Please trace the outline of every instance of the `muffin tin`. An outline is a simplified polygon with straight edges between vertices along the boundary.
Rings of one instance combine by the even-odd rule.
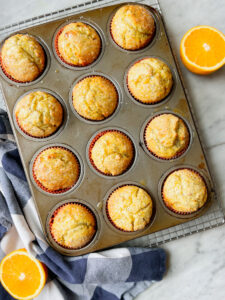
[[[145,6],[152,14],[156,23],[156,33],[152,42],[144,49],[133,51],[127,51],[117,46],[111,37],[109,28],[111,17],[121,5],[116,5],[86,12],[24,29],[19,32],[35,36],[44,46],[47,58],[46,68],[41,77],[28,84],[22,84],[9,80],[1,70],[1,84],[12,127],[18,146],[27,178],[44,233],[50,245],[62,254],[74,256],[113,246],[120,243],[192,220],[201,216],[215,199],[215,190],[189,106],[169,44],[163,22],[159,11],[149,6]],[[21,133],[16,123],[13,112],[16,101],[25,94],[36,89],[46,90],[54,95],[64,104],[65,119],[62,128],[55,134],[49,138],[35,139]],[[105,203],[108,194],[117,186],[132,183],[145,188],[151,195],[154,205],[154,217],[149,225],[143,230],[131,233],[114,230],[106,220]],[[78,183],[70,190],[65,193],[55,195],[48,193],[37,187],[32,177],[32,165],[37,153],[45,148],[59,145],[67,147],[79,157],[82,172]],[[73,201],[80,202],[90,207],[97,219],[98,230],[92,242],[83,248],[78,250],[65,249],[54,242],[49,233],[48,223],[54,210],[62,204]],[[205,179],[210,194],[206,205],[196,213],[183,216],[170,213],[161,200],[161,186],[166,174],[177,167],[181,168],[188,167],[198,171]],[[180,115],[187,125],[190,131],[191,142],[186,152],[176,159],[170,160],[161,160],[150,156],[146,151],[143,141],[143,130],[147,120],[156,114],[168,112]],[[75,82],[86,76],[94,75],[96,74],[104,76],[114,82],[119,94],[119,104],[114,114],[104,121],[89,121],[77,116],[71,108],[71,90]],[[100,34],[102,41],[102,52],[97,60],[89,66],[76,68],[65,66],[56,56],[54,48],[55,33],[64,24],[76,20],[84,21],[95,27]],[[96,134],[107,129],[116,129],[128,134],[134,143],[135,147],[135,159],[130,169],[120,176],[104,176],[94,171],[91,167],[88,159],[87,150],[91,140]],[[126,86],[126,76],[128,68],[136,61],[149,56],[158,58],[167,63],[173,73],[174,85],[172,91],[164,100],[156,104],[142,104],[133,99]]]

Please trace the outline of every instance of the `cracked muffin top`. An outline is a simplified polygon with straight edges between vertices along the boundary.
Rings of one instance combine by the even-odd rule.
[[[5,73],[10,76],[15,80],[22,82],[30,82],[36,79],[43,71],[45,67],[45,55],[44,51],[42,47],[39,43],[34,37],[24,34],[16,34],[7,39],[4,43],[1,52],[1,61],[2,67]]]
[[[101,49],[101,40],[98,34],[94,28],[87,24],[80,22],[74,22],[76,23],[71,23],[65,26],[62,30],[58,37],[57,46],[60,57],[67,63],[76,66],[86,66],[90,64],[95,61],[98,57],[100,53]]]
[[[141,102],[149,104],[158,102],[166,97],[170,93],[173,83],[172,74],[169,67],[162,61],[156,58],[150,57],[141,60],[137,62],[129,69],[127,77],[127,82],[128,88],[130,92],[135,98]]]
[[[130,166],[134,158],[134,153],[133,144],[131,140],[123,133],[118,131],[110,131],[104,133],[99,137],[97,139],[94,144],[92,149],[89,150],[91,151],[90,155],[94,165],[99,171],[107,175],[111,175],[115,176],[124,173]]]
[[[73,91],[73,105],[78,114],[87,119],[92,120],[103,120],[110,116],[115,110],[117,106],[118,100],[118,95],[115,87],[112,82],[105,78],[101,76],[93,76],[91,77],[87,77],[83,79],[74,86]]]
[[[78,249],[83,247],[87,245],[93,238],[96,232],[96,220],[94,216],[88,208],[83,205],[76,203],[68,203],[60,207],[54,212],[53,216],[50,221],[50,231],[52,236],[55,241],[63,247],[74,249]]]
[[[136,231],[145,228],[147,224],[149,224],[152,214],[152,200],[149,194],[143,189],[134,185],[129,185],[120,187],[113,192],[110,196],[107,202],[107,208],[108,214],[113,224],[118,228],[125,231]]]
[[[140,5],[125,5],[118,9],[112,20],[111,25],[111,33],[114,40],[119,46],[127,50],[137,50],[142,48],[149,44],[154,36],[155,30],[155,23],[153,18],[150,12],[144,7]]]
[[[153,118],[148,124],[145,131],[145,140],[147,148],[153,153],[157,156],[163,158],[170,159],[174,157],[186,149],[189,143],[189,132],[186,125],[182,119],[172,114],[163,114]]]
[[[15,112],[15,116],[18,124],[22,130],[26,133],[31,136],[40,138],[49,136],[55,132],[59,127],[62,123],[63,119],[63,110],[62,106],[58,100],[54,97],[48,93],[40,91],[36,91],[28,94],[23,97],[16,105]]]
[[[171,173],[166,179],[163,185],[162,196],[163,194],[163,199],[167,207],[179,213],[191,213],[196,211],[202,207],[205,203],[207,199],[207,188],[205,183],[202,177],[196,171],[189,169],[181,169]]]
[[[52,192],[71,188],[77,181],[79,177],[80,170],[78,161],[74,154],[69,150],[65,148],[61,147],[52,147],[44,150],[38,155],[34,162],[33,169],[34,178],[37,184],[41,185],[49,191]]]

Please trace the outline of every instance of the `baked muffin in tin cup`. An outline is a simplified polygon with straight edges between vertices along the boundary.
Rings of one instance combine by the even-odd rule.
[[[163,59],[155,57],[148,56],[137,60],[132,63],[128,68],[125,74],[124,85],[127,92],[130,98],[137,103],[143,106],[158,105],[168,99],[175,87],[174,73],[167,63]]]
[[[39,150],[34,156],[31,162],[30,167],[31,178],[38,189],[42,192],[46,194],[50,194],[59,195],[67,193],[77,188],[80,183],[82,179],[83,173],[83,167],[82,162],[78,154],[75,150],[68,146],[63,144],[54,144],[43,147]]]
[[[65,203],[59,203],[49,216],[46,223],[47,231],[54,242],[59,246],[65,249],[70,250],[78,250],[88,246],[92,243],[97,233],[98,228],[97,224],[97,220],[95,215],[91,208],[82,202],[75,200],[77,201],[62,201]]]
[[[209,199],[209,194],[208,183],[202,173],[193,167],[181,166],[182,167],[177,167],[170,171],[166,173],[162,181],[161,187],[159,187],[161,195],[162,202],[165,206],[169,212],[178,217],[190,217],[194,216],[202,210],[207,203]]]
[[[60,27],[56,32],[53,41],[53,49],[56,55],[56,57],[64,66],[77,69],[83,68],[91,66],[99,60],[103,52],[103,36],[99,28],[94,24],[89,21],[83,20],[75,20],[68,23],[68,22],[60,26]]]
[[[119,184],[113,188],[109,195],[107,195],[104,208],[107,219],[113,227],[121,232],[130,233],[137,233],[147,228],[152,222],[154,215],[154,206],[153,201],[149,193],[146,189],[142,187],[135,183],[122,183],[124,184]]]
[[[168,111],[165,111],[157,113],[148,119],[143,128],[141,134],[141,139],[144,145],[146,153],[150,155],[159,160],[163,161],[173,160],[179,158],[185,154],[190,147],[192,140],[192,136],[190,127],[182,117],[172,112]]]
[[[13,116],[17,128],[25,137],[29,137],[33,140],[38,140],[51,138],[55,136],[60,132],[61,132],[66,123],[67,117],[67,111],[66,106],[63,100],[58,95],[51,91],[44,89],[35,89],[28,92],[21,96],[17,101],[14,107]]]
[[[88,123],[97,124],[105,122],[111,119],[115,114],[118,110],[120,105],[122,95],[118,83],[108,76],[101,73],[95,72],[95,73],[83,75],[76,80],[72,86],[70,93],[70,102],[71,108],[75,115],[80,119]]]
[[[31,35],[27,34],[15,34],[6,39],[3,44],[1,50],[0,58],[1,68],[5,76],[9,79],[19,84],[23,84],[34,83],[43,76],[47,69],[49,57],[47,49],[43,42]]]
[[[116,10],[110,21],[109,28],[110,26],[110,34],[113,41],[118,47],[124,50],[134,52],[146,48],[153,40],[155,36],[156,28],[156,23],[155,19],[153,15],[148,8],[143,5],[137,4],[125,4]]]
[[[99,174],[108,178],[111,178],[125,174],[134,164],[137,153],[135,145],[132,139],[128,133],[121,129],[114,128],[110,128],[101,130],[94,135],[89,142],[87,148],[87,155],[90,165],[95,172]]]

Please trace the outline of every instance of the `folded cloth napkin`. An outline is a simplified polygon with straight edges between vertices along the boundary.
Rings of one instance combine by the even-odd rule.
[[[128,300],[132,299],[149,286],[151,282],[161,280],[166,268],[166,256],[163,249],[137,248],[122,248],[112,249],[77,257],[67,257],[59,254],[48,245],[43,235],[23,169],[6,113],[0,109],[0,211],[0,260],[9,252],[20,247],[24,247],[34,256],[46,264],[49,270],[49,279],[43,291],[36,299],[40,299],[71,300],[75,299],[82,300],[116,300],[121,299]],[[0,291],[0,299],[11,299],[1,286]]]

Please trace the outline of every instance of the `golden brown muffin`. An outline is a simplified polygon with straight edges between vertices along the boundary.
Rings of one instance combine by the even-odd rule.
[[[1,61],[3,70],[8,76],[17,81],[22,82],[30,82],[36,79],[43,71],[45,67],[45,53],[42,47],[39,43],[34,37],[24,34],[16,34],[7,39],[4,43],[1,52]]]
[[[155,23],[153,18],[151,14],[147,9],[140,5],[125,5],[118,9],[112,20],[111,25],[111,33],[114,40],[119,46],[127,50],[137,50],[142,48],[149,44],[154,36],[155,30]]]
[[[111,175],[115,176],[124,173],[130,166],[133,161],[134,157],[134,153],[133,144],[131,140],[123,133],[118,131],[107,131],[98,135],[95,140],[93,147],[90,150],[90,157],[92,162],[97,170],[107,175]]]
[[[71,188],[77,181],[79,177],[80,170],[78,161],[73,153],[69,150],[65,148],[61,147],[52,147],[44,150],[38,155],[34,162],[33,169],[34,178],[38,185],[46,189],[50,192],[55,192]]]
[[[203,179],[200,174],[193,170],[189,169],[181,169],[173,172],[167,177],[163,185],[162,196],[163,194],[163,199],[167,207],[174,211],[178,213],[192,213],[198,210],[204,205],[207,200],[207,188],[205,183]]]
[[[93,238],[96,232],[96,220],[94,216],[90,210],[83,205],[76,203],[68,203],[60,207],[54,212],[53,216],[50,221],[50,231],[53,238],[57,243],[66,248],[77,249],[81,248],[87,245]]]
[[[59,34],[56,43],[56,48],[60,57],[67,63],[76,66],[86,66],[94,62],[98,57],[100,53],[101,49],[101,40],[98,34],[94,28],[87,24],[80,22],[74,22],[76,23],[71,23],[65,26]]]
[[[152,201],[150,195],[143,189],[137,186],[133,185],[129,185],[120,187],[113,192],[110,196],[107,202],[107,211],[113,225],[118,228],[125,231],[136,231],[145,228],[147,224],[149,224],[152,214]]]
[[[92,77],[87,77],[83,79],[74,86],[73,91],[73,105],[78,114],[87,119],[92,120],[103,120],[112,115],[115,110],[117,106],[118,100],[118,95],[115,87],[112,82],[105,78],[101,76],[90,76]]]
[[[162,114],[153,118],[148,124],[145,130],[145,139],[146,145],[150,152],[161,158],[170,159],[175,157],[181,155],[188,146],[189,142],[189,132],[183,120],[175,115],[166,113],[167,114]]]
[[[63,110],[62,106],[58,100],[54,97],[48,93],[40,91],[36,91],[28,94],[18,101],[15,110],[15,116],[18,124],[21,129],[30,136],[40,138],[49,136],[55,132],[59,127],[62,123],[63,119]]]
[[[173,83],[172,73],[169,68],[165,63],[160,60],[155,58],[150,57],[141,60],[137,62],[132,66],[128,72],[127,80],[128,88],[133,97],[140,101],[144,103],[151,104],[158,102],[166,97],[170,93]]]

